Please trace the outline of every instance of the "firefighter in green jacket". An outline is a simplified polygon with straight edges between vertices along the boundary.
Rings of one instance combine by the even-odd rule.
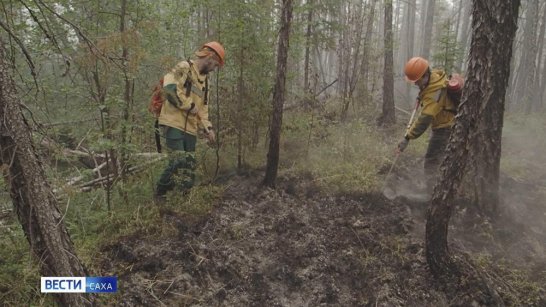
[[[420,57],[414,57],[407,62],[404,69],[406,80],[413,83],[419,87],[418,99],[420,103],[421,109],[419,116],[407,131],[404,137],[399,143],[397,149],[400,154],[408,145],[410,140],[415,139],[422,135],[430,125],[431,127],[431,134],[425,158],[424,167],[425,175],[427,182],[427,190],[430,194],[438,178],[439,171],[439,167],[443,159],[446,146],[448,142],[456,111],[453,103],[449,98],[447,94],[447,77],[445,72],[441,70],[431,70],[428,61]]]
[[[155,193],[155,200],[159,202],[164,200],[167,192],[177,187],[181,193],[187,192],[194,185],[196,163],[195,152],[198,129],[204,132],[210,144],[215,141],[215,134],[211,123],[208,117],[208,84],[207,75],[215,69],[223,66],[225,53],[223,46],[217,42],[213,41],[205,44],[195,53],[195,60],[181,61],[168,73],[163,77],[163,94],[165,98],[158,120],[168,149],[169,161],[167,167],[160,176]]]

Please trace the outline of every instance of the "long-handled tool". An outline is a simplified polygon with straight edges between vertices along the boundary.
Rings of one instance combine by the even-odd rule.
[[[406,129],[406,133],[408,132],[411,127],[413,120],[415,116],[417,110],[418,110],[420,103],[420,99],[421,98],[417,97],[414,109],[412,113]]]
[[[395,158],[385,178],[385,180],[382,189],[383,193],[388,199],[392,199],[396,196],[396,192],[391,188],[387,190],[387,184],[391,174],[400,156],[401,152],[397,150],[395,154],[396,154]],[[420,100],[417,96],[414,109],[410,117],[410,119],[406,128],[406,135],[407,133],[411,127],[413,120],[418,109],[420,104]]]

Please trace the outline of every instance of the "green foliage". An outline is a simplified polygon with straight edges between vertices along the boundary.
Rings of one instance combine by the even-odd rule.
[[[494,261],[490,255],[484,254],[475,255],[474,261],[478,266],[487,271],[496,273],[496,277],[502,280],[502,286],[497,289],[503,300],[508,306],[539,306],[544,304],[544,297],[546,294],[546,290],[543,283],[546,279],[546,271],[536,272],[533,275],[537,276],[539,281],[533,281],[529,279],[529,272],[525,272],[521,270],[515,269],[504,259]]]
[[[209,214],[212,209],[213,205],[223,191],[222,187],[210,185],[196,186],[187,194],[182,194],[174,192],[168,193],[165,207],[172,211],[186,214],[190,216],[195,216],[197,217]]]
[[[326,119],[319,119],[297,115],[293,116],[287,116],[284,130],[285,136],[281,156],[284,156],[285,164],[291,168],[286,171],[291,171],[311,173],[315,181],[325,192],[334,193],[359,192],[369,192],[377,189],[381,184],[381,178],[377,171],[392,153],[392,149],[386,145],[380,132],[374,127],[360,121],[344,124],[333,124]]]
[[[21,302],[29,302],[33,301],[42,306],[48,300],[40,295],[40,277],[39,268],[36,261],[30,256],[28,242],[25,238],[22,230],[13,213],[9,219],[2,219],[0,222],[0,300],[4,306],[14,306],[21,305]]]
[[[121,10],[119,2],[63,0],[47,3],[63,18],[73,23],[78,29],[49,12],[42,2],[28,2],[29,9],[34,12],[39,23],[47,26],[47,39],[38,23],[29,21],[29,14],[20,1],[11,3],[5,22],[25,44],[39,73],[35,83],[26,66],[24,57],[16,53],[12,55],[18,71],[16,75],[21,97],[30,110],[26,115],[41,124],[34,136],[37,143],[45,133],[66,148],[84,147],[95,153],[114,152],[132,167],[144,162],[133,153],[154,150],[151,120],[146,110],[151,88],[177,62],[189,58],[202,43],[211,40],[221,41],[226,49],[226,66],[211,75],[210,117],[220,136],[219,180],[232,176],[237,167],[259,169],[265,164],[277,41],[278,29],[278,1],[269,0],[233,1],[229,0],[147,1],[127,1],[124,30],[120,30]],[[314,182],[326,193],[375,192],[383,183],[384,175],[379,171],[394,161],[393,150],[405,127],[401,125],[390,131],[377,130],[373,117],[376,113],[373,103],[354,104],[366,117],[338,123],[340,102],[334,98],[322,105],[323,109],[289,111],[285,113],[281,149],[280,174],[312,174]],[[104,257],[102,248],[124,236],[132,235],[161,237],[173,230],[160,217],[158,208],[152,202],[153,188],[162,169],[162,162],[149,165],[149,172],[117,181],[109,195],[112,208],[108,210],[108,197],[104,187],[85,193],[69,188],[62,189],[60,207],[79,256],[92,272],[100,273],[100,260]],[[307,13],[313,11],[312,30],[309,45],[313,59],[317,49],[335,54],[343,23],[335,17],[348,5],[336,0],[296,3],[291,35],[287,87],[287,106],[297,106],[302,92],[302,65],[306,45]],[[13,216],[6,225],[0,225],[0,300],[7,305],[48,305],[50,298],[40,294],[38,288],[39,274],[36,263],[28,254],[28,244]],[[524,137],[542,130],[546,123],[541,116],[508,118],[505,130],[507,138],[519,140],[515,146],[503,146],[502,169],[517,178],[533,177],[533,170],[546,164],[540,154],[546,146],[544,139],[537,135],[529,144]],[[224,190],[222,186],[205,184],[215,176],[216,153],[199,141],[196,154],[198,165],[198,185],[187,195],[171,193],[164,209],[185,216],[206,216]],[[55,187],[60,187],[76,175],[89,179],[95,176],[89,169],[83,169],[79,157],[67,157],[61,148],[48,149],[40,152],[49,159],[46,172]],[[439,24],[433,62],[451,71],[454,64],[462,55],[453,30],[453,22],[444,16]],[[368,43],[370,63],[370,80],[375,80],[374,72],[380,71],[381,61],[375,61],[384,51],[374,47],[375,36]],[[412,142],[404,155],[414,158],[421,157],[427,145],[427,136]],[[394,239],[381,247],[398,257],[404,256],[399,250],[400,242]],[[328,79],[334,75],[336,61],[328,58],[329,67],[323,67]],[[377,260],[373,255],[362,255],[362,263],[372,266]],[[242,225],[234,224],[233,234],[239,236]],[[379,87],[372,81],[370,95]],[[379,8],[374,18],[380,20]],[[317,62],[311,68],[318,70]]]

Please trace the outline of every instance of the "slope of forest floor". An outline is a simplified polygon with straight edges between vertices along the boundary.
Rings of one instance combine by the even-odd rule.
[[[325,196],[321,194],[311,175],[283,177],[275,190],[257,187],[260,175],[246,175],[229,178],[222,197],[214,206],[211,213],[197,217],[179,213],[175,207],[164,215],[162,226],[171,230],[166,235],[149,235],[138,232],[102,247],[104,258],[100,265],[102,275],[117,275],[119,279],[119,293],[107,302],[122,306],[151,305],[234,306],[439,306],[468,304],[472,302],[472,293],[445,291],[429,273],[425,260],[423,238],[426,204],[402,197],[390,200],[378,193]],[[543,286],[546,282],[546,263],[543,251],[546,245],[543,225],[529,225],[519,219],[528,214],[536,216],[545,212],[519,210],[520,216],[505,215],[505,221],[485,225],[463,206],[458,208],[450,228],[451,241],[457,252],[469,253],[476,263],[484,268],[498,284],[499,292],[507,305],[545,305],[546,298]]]

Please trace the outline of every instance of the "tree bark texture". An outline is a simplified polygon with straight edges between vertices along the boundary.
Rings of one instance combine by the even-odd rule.
[[[277,52],[277,57],[276,80],[273,95],[273,107],[270,128],[270,139],[267,157],[267,161],[265,177],[263,183],[265,186],[274,187],[277,175],[279,159],[280,143],[280,137],[282,124],[283,108],[285,98],[286,76],[289,41],[290,27],[292,16],[293,4],[293,0],[282,0],[281,23]]]
[[[448,225],[453,207],[453,200],[456,192],[459,188],[466,169],[471,143],[479,131],[487,125],[502,125],[502,120],[495,122],[491,119],[502,114],[504,107],[504,95],[509,78],[512,49],[505,46],[510,46],[515,36],[520,1],[488,0],[475,0],[473,5],[472,22],[472,36],[468,69],[467,81],[464,88],[460,111],[455,124],[446,150],[447,154],[441,168],[442,174],[439,184],[435,187],[427,217],[426,232],[426,251],[427,261],[432,272],[438,276],[450,274],[453,262],[450,257],[447,243]],[[496,130],[495,135],[499,133],[498,127],[489,127]],[[492,111],[496,115],[485,114]]]
[[[0,141],[1,163],[8,166],[10,193],[14,207],[32,252],[40,263],[40,267],[42,276],[63,276],[86,277],[86,271],[82,264],[75,254],[74,247],[63,221],[63,217],[58,207],[57,201],[48,182],[40,160],[36,153],[32,140],[30,129],[23,117],[16,91],[15,83],[11,77],[9,65],[6,61],[4,43],[0,40],[0,115],[2,119],[0,129]],[[56,298],[59,304],[66,306],[90,306],[93,302],[93,296],[77,293],[56,294]]]

